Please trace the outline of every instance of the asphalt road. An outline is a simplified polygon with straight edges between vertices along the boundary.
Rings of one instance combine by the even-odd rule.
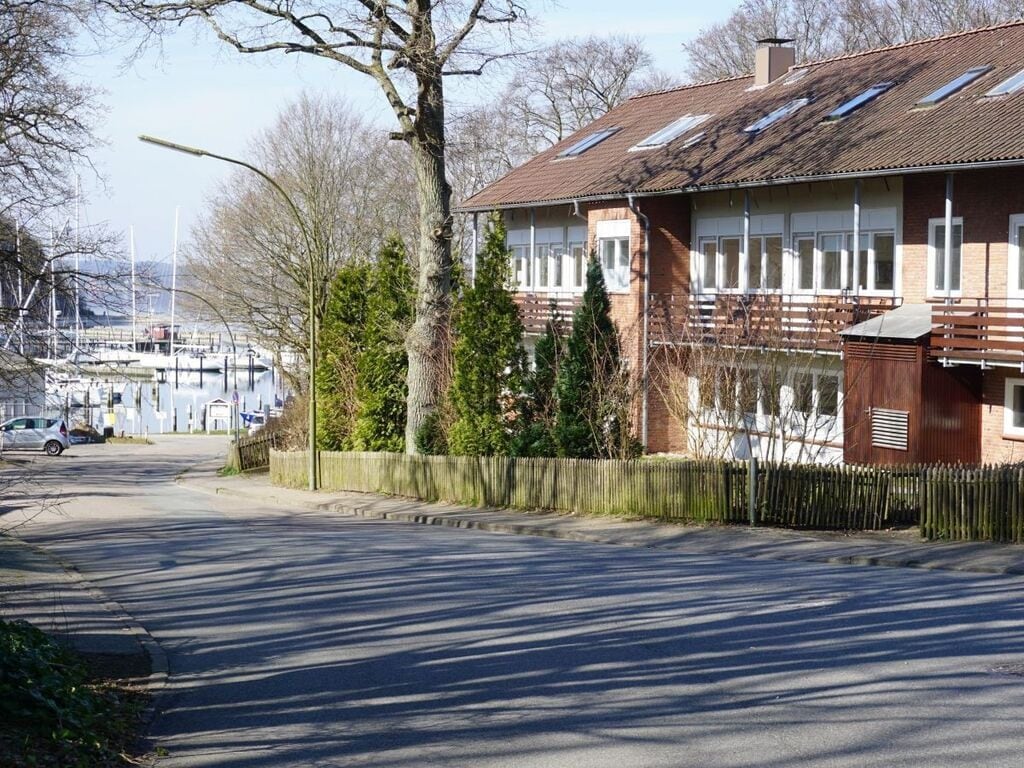
[[[65,499],[60,512],[42,513],[24,527],[21,535],[58,553],[130,612],[163,645],[172,673],[151,733],[168,754],[159,765],[229,768],[431,768],[435,766],[602,767],[693,766],[719,768],[1022,766],[1024,758],[1024,580],[1009,577],[750,560],[444,529],[285,510],[193,492],[172,482],[182,467],[221,451],[221,441],[172,437],[149,448],[79,447],[62,458],[34,462],[40,492]]]

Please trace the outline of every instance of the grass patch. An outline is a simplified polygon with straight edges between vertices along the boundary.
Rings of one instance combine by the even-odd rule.
[[[217,472],[218,476],[224,477],[237,476],[241,474],[241,472],[237,467],[229,465],[220,468]]]
[[[148,697],[123,674],[141,674],[142,670],[119,670],[117,661],[109,658],[90,660],[75,653],[27,623],[0,621],[0,765],[10,768],[46,767],[51,768],[108,768],[138,764],[133,754],[141,725],[141,716]]]
[[[146,437],[135,436],[107,437],[105,441],[108,444],[125,444],[148,445],[153,445],[154,443]]]

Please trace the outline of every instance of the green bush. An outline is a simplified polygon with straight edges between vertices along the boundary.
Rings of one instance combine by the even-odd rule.
[[[74,654],[41,631],[26,623],[0,621],[0,723],[31,736],[51,742],[75,762],[64,762],[63,765],[91,765],[90,760],[114,754],[105,732],[111,725],[111,712],[115,705],[111,697],[90,687],[87,670]]]
[[[510,254],[505,244],[506,230],[499,214],[491,214],[483,246],[478,253],[473,284],[465,289],[455,320],[454,368],[450,397],[455,418],[448,435],[448,448],[453,455],[508,455],[512,446],[512,426],[522,388],[525,359],[522,346],[523,328],[518,308],[509,289],[510,277]]]

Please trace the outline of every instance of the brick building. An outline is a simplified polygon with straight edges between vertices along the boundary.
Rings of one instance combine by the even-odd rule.
[[[593,253],[604,268],[626,356],[640,383],[637,426],[648,451],[764,457],[802,461],[880,463],[1011,461],[1024,456],[1024,22],[1019,22],[801,65],[783,40],[762,41],[753,75],[637,96],[464,202],[467,214],[502,210],[527,330],[538,332],[554,301],[567,310],[582,291],[585,259]]]

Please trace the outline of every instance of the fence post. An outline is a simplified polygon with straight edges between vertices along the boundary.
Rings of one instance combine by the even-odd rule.
[[[758,474],[758,463],[756,457],[751,456],[748,465],[748,510],[749,524],[752,528],[757,525],[757,496]]]

